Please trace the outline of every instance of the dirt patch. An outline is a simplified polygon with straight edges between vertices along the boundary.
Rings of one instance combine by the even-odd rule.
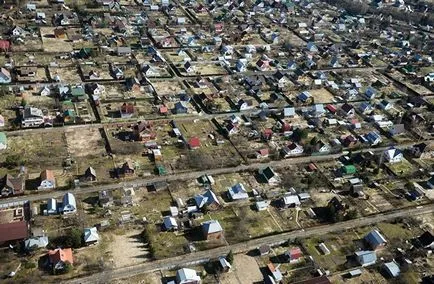
[[[149,255],[149,251],[145,248],[143,243],[140,238],[141,230],[129,230],[128,232],[122,235],[113,235],[113,239],[110,246],[114,262],[114,267],[116,268],[129,266],[144,262],[148,260],[147,256]]]
[[[222,275],[220,279],[222,284],[227,284],[238,283],[242,284],[259,283],[263,281],[263,276],[255,259],[252,257],[245,255],[234,255],[233,271]]]
[[[68,152],[74,156],[79,157],[99,155],[105,153],[104,144],[101,135],[98,129],[94,128],[81,128],[78,130],[68,130],[65,132],[68,148]]]

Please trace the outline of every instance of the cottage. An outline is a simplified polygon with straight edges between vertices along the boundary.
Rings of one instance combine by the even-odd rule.
[[[427,249],[434,249],[434,236],[429,231],[425,231],[423,234],[418,237],[418,240],[422,247],[426,248]]]
[[[16,244],[17,244],[28,237],[29,235],[28,229],[28,225],[26,221],[17,221],[19,222],[6,223],[0,224],[0,246],[11,244],[15,245]]]
[[[35,236],[37,237],[32,237],[25,240],[24,243],[24,247],[26,251],[33,251],[42,248],[44,248],[49,244],[48,237],[44,236]]]
[[[300,248],[299,247],[295,247],[290,249],[285,252],[285,255],[289,262],[292,263],[299,261],[302,258],[303,254]]]
[[[75,197],[73,194],[68,192],[68,193],[65,194],[63,198],[62,207],[60,211],[64,214],[72,214],[76,212],[77,208]]]
[[[310,98],[312,97],[310,93],[307,91],[305,91],[303,92],[298,95],[297,96],[297,100],[303,103],[307,103],[307,102],[312,99]]]
[[[49,262],[51,266],[54,270],[61,270],[65,269],[66,265],[72,265],[73,263],[73,258],[72,249],[70,248],[66,248],[62,249],[60,248],[56,248],[58,249],[48,251],[48,254]]]
[[[50,198],[47,200],[47,204],[46,211],[44,211],[44,214],[47,215],[53,215],[58,213],[57,203],[56,199],[52,198]]]
[[[301,155],[304,151],[303,147],[300,145],[294,142],[286,146],[281,149],[281,153],[284,158],[291,157],[289,156]]]
[[[223,236],[223,229],[220,224],[217,220],[210,220],[201,224],[204,237],[207,240],[217,240],[222,238]]]
[[[383,268],[387,275],[392,278],[398,277],[400,274],[400,269],[398,265],[395,261],[391,261],[391,262],[384,263],[382,268]]]
[[[0,113],[0,128],[5,126],[5,120],[4,115],[3,117]]]
[[[53,189],[56,187],[54,173],[52,170],[44,170],[40,175],[40,185],[38,186],[38,190]]]
[[[5,133],[4,132],[0,132],[0,150],[4,150],[7,149],[7,137]]]
[[[127,161],[121,166],[120,171],[120,173],[124,176],[130,176],[134,175],[135,171],[135,169],[134,165],[131,161]]]
[[[400,150],[393,147],[391,147],[383,153],[385,160],[390,163],[397,163],[402,161],[403,159],[403,154]]]
[[[12,78],[10,72],[6,69],[2,67],[0,69],[0,84],[6,84],[11,83]]]
[[[349,104],[345,103],[341,106],[341,112],[344,116],[349,117],[351,117],[355,115],[355,110],[353,106]]]
[[[23,127],[37,127],[41,126],[44,122],[44,116],[42,110],[39,109],[34,107],[26,107],[23,112],[22,119],[21,123]]]
[[[132,49],[131,51],[131,47],[125,46],[121,46],[123,47],[117,47],[117,48],[116,52],[118,56],[127,56],[131,55]]]
[[[170,216],[167,216],[163,217],[163,226],[166,231],[173,231],[178,230],[178,224],[175,218],[174,218]]]
[[[25,185],[24,179],[22,176],[14,177],[8,174],[6,174],[0,181],[0,193],[2,197],[7,197],[11,196],[20,195],[24,193],[24,183]]]
[[[200,148],[201,144],[200,139],[197,137],[193,137],[188,141],[188,145],[190,149],[196,149]]]
[[[261,200],[263,201],[256,201],[255,203],[255,207],[257,211],[262,211],[267,210],[268,206],[269,206],[269,202],[265,200]]]
[[[217,209],[221,206],[219,201],[217,197],[214,192],[210,189],[209,189],[203,194],[195,195],[194,200],[199,210],[205,206],[207,207],[207,209],[213,210]]]
[[[263,168],[259,169],[259,171],[258,172],[263,181],[267,182],[269,184],[277,184],[280,180],[279,176],[277,174],[270,166]]]
[[[299,199],[297,195],[286,195],[281,198],[281,203],[283,208],[295,207],[300,205],[301,204]]]
[[[186,104],[186,102],[180,101],[175,103],[173,112],[176,114],[184,114],[188,113],[188,108]]]
[[[382,142],[382,141],[381,137],[379,133],[375,131],[372,131],[370,132],[363,137],[367,140],[368,144],[369,143],[374,146]]]
[[[201,280],[200,276],[198,276],[196,271],[192,269],[184,268],[177,270],[176,275],[176,283],[179,284],[200,284],[201,282]]]
[[[223,272],[227,272],[232,268],[231,264],[227,261],[225,257],[222,256],[218,258],[219,262],[221,268]]]
[[[364,267],[372,265],[376,263],[377,257],[375,251],[356,251],[355,254],[357,260],[362,267]]]
[[[94,168],[92,167],[88,167],[85,172],[84,177],[85,180],[88,181],[96,181],[97,179],[96,172]]]
[[[272,275],[273,279],[278,282],[282,281],[283,277],[281,272],[280,272],[279,268],[274,266],[273,263],[269,263],[267,266],[269,270]]]
[[[364,241],[374,250],[376,250],[382,248],[386,245],[387,241],[386,240],[380,233],[378,230],[373,230],[365,236]]]
[[[264,255],[268,255],[269,254],[271,250],[270,246],[265,244],[266,245],[262,245],[259,247],[258,248],[259,255],[264,256]]]
[[[228,197],[233,201],[246,199],[248,198],[248,194],[243,184],[241,183],[239,183],[235,185],[228,189]]]
[[[131,103],[123,103],[123,104],[120,109],[120,112],[121,118],[130,118],[134,116],[135,112],[135,108],[133,104]]]
[[[99,235],[96,227],[92,227],[90,228],[85,228],[84,231],[84,241],[86,245],[89,245],[97,243],[99,241],[100,237]]]

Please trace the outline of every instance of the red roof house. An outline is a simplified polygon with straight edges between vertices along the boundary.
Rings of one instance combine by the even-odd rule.
[[[3,51],[8,51],[10,47],[10,42],[7,40],[0,40],[0,50]]]
[[[189,140],[188,144],[190,148],[191,149],[195,149],[200,147],[201,146],[200,139],[197,137],[193,137]]]
[[[73,264],[73,258],[72,249],[70,248],[60,249],[62,248],[56,248],[58,249],[48,251],[48,255],[50,264],[55,268],[53,269],[62,269],[64,268],[66,263]]]
[[[337,110],[336,107],[330,104],[328,104],[327,106],[326,104],[326,109],[330,111],[332,113],[336,113]]]

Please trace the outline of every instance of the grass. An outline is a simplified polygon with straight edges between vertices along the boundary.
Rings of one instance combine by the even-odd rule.
[[[405,159],[404,160],[403,158],[401,162],[393,163],[387,163],[385,164],[388,168],[391,171],[397,176],[405,176],[411,174],[413,171],[413,167],[411,163]]]
[[[172,199],[168,191],[161,191],[157,193],[145,193],[141,198],[137,206],[131,208],[132,213],[140,218],[146,217],[149,223],[157,224],[161,222],[162,218],[162,212],[168,211],[172,201]],[[138,192],[135,194],[139,194]]]
[[[380,223],[376,225],[379,229],[384,235],[384,236],[388,242],[397,241],[399,240],[410,239],[414,237],[414,233],[403,226],[406,226],[401,223],[396,224],[388,223]]]

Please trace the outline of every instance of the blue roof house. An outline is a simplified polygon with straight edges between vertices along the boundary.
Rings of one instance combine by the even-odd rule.
[[[385,238],[382,236],[378,230],[374,230],[372,231],[366,235],[364,239],[367,244],[374,250],[376,250],[385,246],[387,242]]]
[[[373,251],[359,251],[355,252],[355,255],[359,264],[363,267],[369,266],[375,264],[377,259],[376,253]]]

